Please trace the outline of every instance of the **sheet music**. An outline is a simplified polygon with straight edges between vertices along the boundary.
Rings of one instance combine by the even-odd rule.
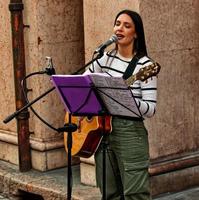
[[[139,110],[137,106],[131,90],[128,87],[124,81],[122,77],[111,77],[105,74],[99,73],[92,73],[94,74],[89,74],[89,75],[99,94],[110,114],[115,115],[125,116],[134,117],[141,117],[140,111]]]

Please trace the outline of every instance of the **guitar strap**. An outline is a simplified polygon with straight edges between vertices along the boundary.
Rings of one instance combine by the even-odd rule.
[[[129,64],[126,70],[123,75],[123,79],[125,80],[129,78],[133,73],[137,64],[137,63],[142,56],[138,56],[137,53],[132,59]]]

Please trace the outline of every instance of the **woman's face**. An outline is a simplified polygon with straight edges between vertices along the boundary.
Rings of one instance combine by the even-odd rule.
[[[125,46],[132,46],[133,49],[133,42],[136,37],[137,37],[135,29],[135,27],[134,23],[129,15],[125,14],[121,14],[116,20],[114,27],[114,31],[113,29],[114,34],[118,37],[118,45]]]

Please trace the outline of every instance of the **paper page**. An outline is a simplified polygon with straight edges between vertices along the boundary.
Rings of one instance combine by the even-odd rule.
[[[96,73],[92,73],[94,74],[89,74],[89,75],[97,90],[106,107],[110,113],[110,114],[115,115],[125,116],[134,117],[141,117],[141,115],[131,91],[128,87],[124,81],[122,77],[111,77],[104,74]]]

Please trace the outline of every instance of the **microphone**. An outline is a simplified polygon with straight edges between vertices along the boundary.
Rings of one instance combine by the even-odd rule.
[[[104,51],[105,48],[113,43],[115,43],[119,40],[118,39],[116,35],[112,35],[111,38],[102,44],[96,49],[94,53],[98,53],[102,51]]]
[[[56,74],[55,70],[53,65],[52,58],[48,56],[46,56],[47,63],[47,67],[46,67],[44,72],[48,75],[51,75],[49,76]]]

